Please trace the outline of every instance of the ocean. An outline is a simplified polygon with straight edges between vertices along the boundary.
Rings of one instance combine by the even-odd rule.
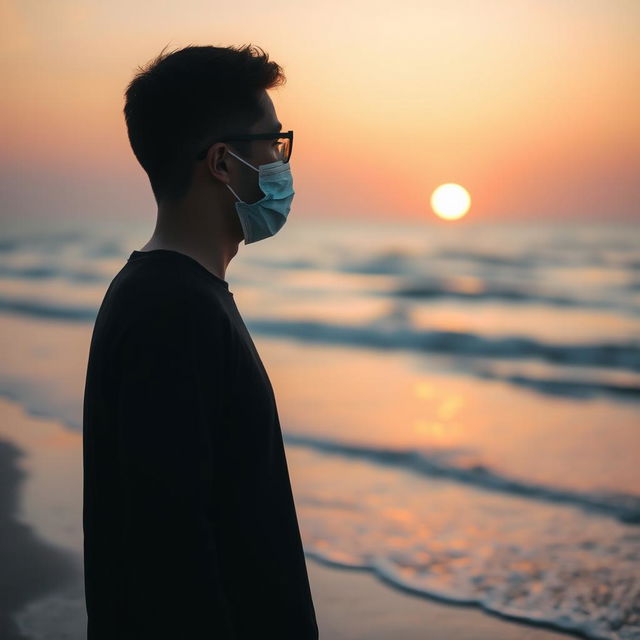
[[[306,555],[337,566],[368,568],[395,587],[597,639],[627,640],[640,637],[640,225],[617,223],[494,222],[416,223],[356,219],[302,220],[293,217],[275,237],[239,248],[225,275],[270,376],[277,401]],[[4,537],[12,549],[19,537],[34,567],[20,581],[22,597],[10,604],[21,631],[28,639],[74,637],[84,613],[81,587],[74,578],[81,566],[81,438],[84,377],[93,321],[108,285],[130,254],[150,238],[153,222],[114,221],[52,222],[5,221],[0,247],[0,320],[3,358],[0,363],[0,454],[7,496],[0,505],[16,518]],[[48,549],[46,560],[31,551]]]

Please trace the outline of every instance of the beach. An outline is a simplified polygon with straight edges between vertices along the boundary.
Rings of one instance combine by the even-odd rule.
[[[562,638],[569,629],[595,640],[628,640],[638,636],[640,477],[638,472],[640,372],[640,302],[633,288],[639,256],[630,231],[584,227],[570,237],[556,227],[487,227],[482,238],[429,234],[394,223],[390,226],[369,226],[364,236],[340,225],[299,226],[286,246],[268,242],[237,258],[229,275],[230,286],[271,379],[278,404],[290,476],[322,639],[361,638]],[[130,228],[21,233],[0,248],[0,348],[0,518],[4,539],[0,551],[0,637],[16,640],[83,640],[86,621],[82,576],[82,395],[93,320],[105,291],[132,248],[141,246],[146,229]],[[599,268],[590,267],[598,250]]]
[[[0,521],[4,523],[4,542],[0,550],[5,591],[12,594],[6,613],[0,620],[0,631],[3,640],[81,640],[85,639],[86,619],[83,596],[79,491],[81,435],[50,419],[28,415],[15,403],[0,397],[0,476],[3,480]],[[307,564],[321,640],[553,640],[571,636],[500,618],[475,607],[443,603],[423,595],[411,594],[385,582],[370,571],[337,567],[307,555]]]

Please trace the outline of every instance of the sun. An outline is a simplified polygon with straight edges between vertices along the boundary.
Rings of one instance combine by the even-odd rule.
[[[464,216],[469,209],[471,201],[470,195],[466,189],[459,184],[451,183],[447,183],[441,185],[434,190],[431,196],[431,206],[435,213],[441,218],[447,220],[456,220]]]

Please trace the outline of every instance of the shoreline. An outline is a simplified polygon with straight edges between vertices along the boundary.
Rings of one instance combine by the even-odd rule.
[[[560,640],[585,636],[576,632],[558,630],[545,623],[526,622],[487,610],[478,605],[454,603],[396,585],[368,569],[346,567],[305,554],[321,640],[443,640]]]

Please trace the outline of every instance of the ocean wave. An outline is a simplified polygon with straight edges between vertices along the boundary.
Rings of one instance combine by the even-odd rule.
[[[493,371],[488,368],[471,364],[471,373],[479,378],[498,380],[533,390],[542,394],[556,396],[569,397],[579,399],[586,399],[604,395],[613,397],[617,400],[625,400],[636,401],[640,399],[640,384],[619,384],[600,381],[591,381],[575,379],[530,377],[520,374],[501,374]]]
[[[523,254],[515,256],[486,252],[477,252],[466,250],[448,249],[444,248],[435,253],[433,257],[449,259],[462,260],[485,265],[526,269],[534,268],[541,263],[542,256],[533,253]]]
[[[79,269],[72,269],[60,267],[50,264],[38,264],[20,267],[4,264],[0,264],[0,277],[17,279],[34,280],[38,280],[60,278],[67,280],[73,283],[97,283],[106,281],[106,277],[101,273]]]
[[[486,337],[475,333],[416,329],[402,319],[398,322],[391,317],[384,316],[361,326],[332,324],[316,321],[257,318],[245,318],[245,322],[255,333],[305,341],[389,350],[393,349],[442,354],[450,356],[497,359],[536,359],[556,364],[613,368],[640,372],[640,341],[613,342],[609,341],[575,344],[552,344],[524,336]],[[91,306],[65,305],[51,301],[33,300],[3,296],[0,300],[0,311],[24,314],[34,317],[67,320],[73,322],[95,321],[97,309]],[[591,386],[573,381],[564,385],[565,389],[582,387],[583,392],[618,392],[630,397],[635,395],[634,391],[620,386],[603,384]],[[560,381],[555,388],[559,390],[564,386]],[[527,383],[523,378],[514,382]]]
[[[407,553],[350,554],[338,549],[327,549],[323,539],[322,547],[305,542],[305,555],[329,566],[346,569],[368,570],[389,585],[402,591],[452,605],[468,606],[474,605],[503,619],[567,633],[592,640],[637,640],[640,633],[635,605],[638,595],[638,581],[631,568],[625,571],[605,566],[592,568],[571,557],[566,558],[552,549],[527,551],[514,547],[496,550],[486,566],[471,566],[472,570],[456,569],[456,562],[473,562],[466,554],[455,549],[429,549],[427,545],[414,555]],[[426,556],[430,558],[429,563],[422,560]],[[307,533],[305,540],[312,537]]]
[[[640,524],[640,496],[605,490],[586,492],[539,484],[509,477],[480,464],[467,465],[455,463],[455,450],[444,450],[433,451],[413,449],[393,449],[355,444],[303,435],[287,433],[283,437],[288,444],[310,448],[316,451],[332,453],[346,457],[362,459],[378,464],[397,467],[427,476],[443,477],[484,489],[533,499],[571,505],[612,517],[629,524]]]
[[[0,243],[0,252],[4,252],[23,251],[37,249],[41,250],[46,255],[51,251],[55,251],[62,247],[73,244],[83,244],[91,241],[91,234],[89,233],[77,230],[63,230],[43,229],[39,231],[33,229],[27,233],[23,232],[15,233],[7,233]]]
[[[45,261],[51,260],[52,256],[71,248],[80,256],[87,258],[120,257],[126,259],[126,252],[123,248],[123,239],[112,237],[101,238],[90,232],[78,230],[61,231],[47,230],[38,232],[32,230],[29,234],[20,233],[12,235],[8,234],[0,240],[0,254],[31,253],[39,256]]]
[[[7,296],[0,296],[0,312],[5,312],[25,315],[36,318],[62,320],[70,322],[91,322],[95,321],[98,309],[94,306],[68,305],[40,300],[32,300],[21,298],[14,298]]]
[[[633,248],[635,255],[622,256],[618,253],[614,256],[607,252],[606,247],[591,248],[577,247],[551,247],[547,246],[536,250],[522,250],[515,254],[501,253],[489,250],[485,251],[443,247],[434,251],[417,251],[403,248],[382,250],[372,255],[344,258],[338,259],[336,268],[341,271],[371,274],[394,274],[398,273],[415,274],[424,271],[431,265],[453,261],[469,263],[473,269],[481,268],[517,270],[521,273],[535,270],[539,268],[590,267],[625,269],[637,269],[640,264],[637,257],[637,249]]]
[[[522,285],[493,282],[489,279],[474,277],[459,280],[453,279],[421,279],[416,282],[407,282],[387,292],[369,291],[373,295],[390,295],[395,297],[422,300],[449,298],[484,302],[490,300],[519,304],[541,304],[557,307],[610,310],[635,315],[640,314],[640,309],[638,305],[615,300],[579,298],[562,294],[551,293],[533,289],[529,284]]]
[[[408,326],[397,326],[374,321],[366,326],[353,326],[330,324],[314,321],[293,321],[252,318],[246,320],[247,325],[259,333],[315,342],[342,344],[383,349],[408,349],[412,351],[440,353],[455,356],[517,359],[526,358],[537,359],[553,363],[569,365],[617,368],[640,372],[640,341],[616,342],[602,342],[591,344],[550,344],[524,336],[508,336],[491,338],[472,333],[435,330],[418,330]]]
[[[298,506],[307,555],[337,567],[369,570],[393,587],[444,602],[476,606],[501,617],[572,632],[597,640],[630,640],[640,633],[637,603],[640,595],[640,526],[619,517],[625,511],[638,512],[621,497],[592,492],[588,495],[522,483],[513,491],[513,480],[493,474],[496,486],[487,486],[485,474],[478,483],[473,476],[476,464],[456,464],[468,450],[400,451],[294,437],[300,446],[288,446],[292,459],[305,470],[298,487]],[[637,505],[638,495],[627,497]]]

